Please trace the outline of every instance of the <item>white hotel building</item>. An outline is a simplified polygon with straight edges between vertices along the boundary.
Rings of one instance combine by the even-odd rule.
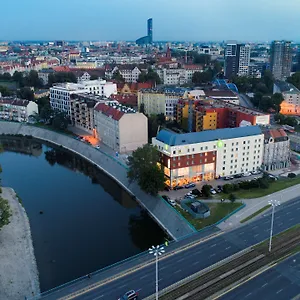
[[[183,134],[179,134],[166,130],[162,130],[158,133],[157,137],[152,139],[152,144],[156,146],[161,154],[161,159],[160,163],[163,165],[167,184],[173,187],[177,185],[182,185],[191,182],[211,180],[215,178],[237,174],[256,170],[261,167],[263,158],[264,136],[259,126],[249,126],[247,127],[242,127],[211,130]]]
[[[88,94],[99,95],[108,98],[113,94],[117,94],[117,85],[111,82],[107,82],[104,80],[90,80],[88,81],[82,81],[79,83],[67,83],[55,84],[50,90],[50,104],[53,109],[65,112],[70,116],[71,114],[71,102],[76,96],[74,95],[84,93]]]

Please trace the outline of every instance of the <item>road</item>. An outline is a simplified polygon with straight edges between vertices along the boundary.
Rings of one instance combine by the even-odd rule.
[[[300,292],[300,252],[298,254],[287,259],[283,261],[274,267],[264,272],[243,284],[226,294],[217,299],[224,300],[230,300],[241,299],[252,300],[262,299],[266,300],[271,299],[281,300],[291,299],[297,296]]]
[[[238,252],[243,249],[269,238],[271,216],[269,213],[255,221],[229,232],[227,232],[184,251],[160,260],[159,265],[159,288],[162,289],[217,262]],[[87,292],[80,296],[75,299],[95,300],[104,299],[118,299],[122,294],[131,289],[139,290],[141,300],[155,292],[155,267],[153,263],[145,267],[120,278],[109,282],[92,290]],[[300,196],[298,198],[284,204],[276,209],[274,228],[274,234],[278,233],[289,228],[294,225],[299,223],[300,203]],[[57,299],[70,293],[76,291],[76,285],[58,291],[54,294],[43,297],[43,299]],[[90,283],[94,282],[91,277]],[[89,284],[88,278],[86,284]],[[165,251],[168,252],[167,246]]]

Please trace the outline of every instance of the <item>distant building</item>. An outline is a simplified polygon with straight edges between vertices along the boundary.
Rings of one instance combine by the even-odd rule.
[[[212,180],[219,177],[228,176],[256,170],[261,167],[263,154],[264,136],[259,126],[250,126],[243,128],[233,128],[221,129],[192,133],[178,134],[168,130],[162,130],[158,133],[157,137],[152,139],[152,144],[157,147],[160,154],[160,163],[163,167],[166,180],[165,183],[170,186],[183,185],[189,182],[205,181]]]
[[[185,99],[179,99],[176,110],[176,121],[186,130],[196,132],[215,129],[241,127],[249,125],[268,125],[270,122],[270,115],[251,109],[220,100],[209,98],[205,98],[201,100]]]
[[[42,81],[44,85],[47,85],[48,84],[48,80],[49,74],[53,74],[55,71],[52,69],[43,69],[38,72],[38,76]]]
[[[99,139],[105,144],[119,153],[124,153],[133,151],[142,146],[148,143],[148,121],[145,115],[137,112],[133,109],[119,105],[107,103],[97,103],[94,109],[94,125]]]
[[[152,44],[153,40],[153,19],[151,18],[147,20],[147,36],[142,37],[136,40],[136,44],[141,45],[145,45]]]
[[[3,97],[5,98],[0,98],[0,119],[4,120],[22,122],[28,122],[29,118],[29,116],[36,114],[38,114],[38,106],[35,102],[21,99],[8,97]]]
[[[187,95],[187,89],[181,88],[153,88],[151,89],[143,89],[138,92],[138,105],[139,109],[143,103],[144,107],[146,115],[152,115],[163,114],[169,119],[175,118],[176,106],[180,98]]]
[[[273,93],[280,93],[282,94],[284,99],[280,106],[280,113],[286,115],[295,115],[300,116],[300,91],[293,85],[287,82],[281,81],[275,81],[273,88]]]
[[[50,92],[49,93],[49,89],[41,89],[34,91],[34,98],[37,99],[44,97],[45,97],[49,96]]]
[[[135,94],[137,95],[139,90],[147,88],[152,88],[153,86],[154,85],[150,82],[143,83],[139,83],[135,82],[137,83],[117,83],[117,85],[118,93],[123,94]]]
[[[264,151],[262,165],[263,170],[268,171],[272,171],[277,169],[286,168],[290,166],[290,142],[289,138],[283,129],[272,129],[263,131],[264,135]]]
[[[248,76],[249,72],[250,56],[250,46],[248,45],[243,44],[239,44],[235,42],[230,42],[226,44],[225,53],[225,64],[224,68],[225,72],[225,77],[230,79],[231,78],[235,76]]]
[[[135,94],[129,94],[125,93],[127,94],[118,94],[112,95],[111,94],[110,99],[118,101],[120,104],[132,107],[135,109],[137,109],[138,105],[138,96]]]
[[[117,85],[111,82],[107,82],[104,80],[91,80],[89,81],[83,81],[79,83],[69,83],[55,84],[50,90],[50,104],[53,109],[65,112],[70,116],[71,114],[71,102],[77,94],[84,93],[97,95],[108,98],[112,94],[117,94]]]
[[[216,100],[220,100],[226,103],[230,103],[232,104],[239,105],[240,99],[238,94],[233,92],[232,90],[213,89],[211,90],[205,90],[204,92],[206,97],[208,97]]]
[[[122,76],[127,83],[136,83],[142,71],[147,72],[147,65],[126,64],[125,64],[121,65],[108,66],[106,67],[105,76],[106,78],[111,79],[112,79],[114,73],[118,71],[119,71]]]
[[[271,71],[273,75],[276,80],[282,80],[290,76],[292,65],[292,49],[291,42],[289,41],[273,41],[271,45],[270,65]]]

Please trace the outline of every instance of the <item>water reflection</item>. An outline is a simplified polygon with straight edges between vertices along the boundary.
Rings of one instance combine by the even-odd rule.
[[[2,180],[3,185],[13,187],[22,199],[30,221],[36,257],[40,275],[41,289],[46,290],[111,264],[147,249],[150,245],[162,243],[164,239],[164,234],[157,224],[136,203],[129,194],[125,191],[113,180],[87,161],[69,151],[54,147],[48,144],[43,144],[35,139],[5,136],[0,138],[4,151],[0,156],[0,163],[3,167]],[[41,216],[40,211],[44,211]]]

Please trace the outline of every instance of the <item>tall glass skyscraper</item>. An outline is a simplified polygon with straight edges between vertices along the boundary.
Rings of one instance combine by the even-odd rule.
[[[147,34],[149,38],[149,43],[152,44],[153,40],[153,19],[151,18],[147,20]]]

